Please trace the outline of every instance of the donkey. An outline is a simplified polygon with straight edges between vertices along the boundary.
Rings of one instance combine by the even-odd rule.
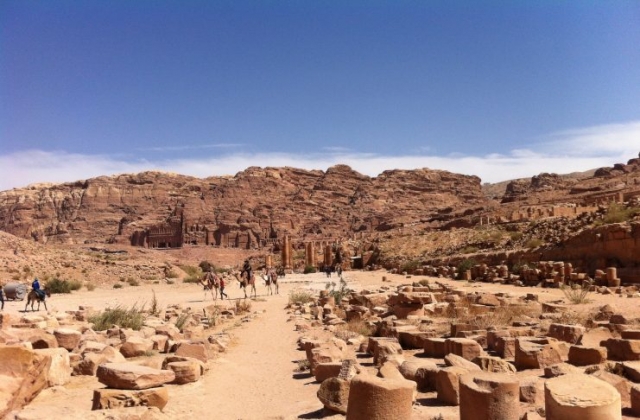
[[[38,304],[38,308],[37,311],[41,310],[40,309],[40,303],[44,303],[45,310],[49,311],[48,310],[46,303],[45,297],[50,297],[52,292],[45,288],[41,290],[43,295],[38,294],[37,290],[31,290],[28,294],[24,312],[26,312],[28,306],[31,302],[31,310],[34,311],[34,304],[37,300]]]

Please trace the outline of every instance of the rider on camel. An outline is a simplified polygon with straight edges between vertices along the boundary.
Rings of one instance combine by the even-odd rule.
[[[243,274],[245,271],[247,274],[247,280],[250,280],[252,275],[252,269],[248,259],[244,261],[244,264],[241,273],[241,278]]]

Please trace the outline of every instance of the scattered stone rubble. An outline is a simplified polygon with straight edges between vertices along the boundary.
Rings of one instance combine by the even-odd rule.
[[[606,305],[580,324],[571,321],[571,312],[566,305],[540,302],[533,292],[517,299],[508,293],[475,293],[452,288],[440,283],[423,284],[416,283],[393,288],[386,286],[345,294],[339,302],[324,290],[315,302],[291,306],[291,317],[300,333],[299,346],[305,353],[310,370],[319,384],[318,397],[326,410],[345,414],[347,419],[410,419],[414,405],[435,399],[437,406],[458,406],[461,419],[550,419],[622,419],[622,407],[640,417],[640,327],[635,327],[637,320],[627,319]],[[543,279],[578,278],[567,265],[549,264],[539,269]],[[616,280],[615,270],[609,269],[598,275],[596,282]],[[370,336],[363,335],[364,327],[369,328]],[[326,333],[332,338],[319,339]]]
[[[68,384],[74,375],[94,375],[105,387],[94,390],[92,410],[114,410],[127,409],[122,418],[135,418],[133,407],[140,407],[163,410],[169,400],[171,387],[199,381],[209,368],[209,362],[225,351],[231,340],[227,333],[215,333],[210,327],[241,316],[236,307],[213,305],[204,309],[202,314],[176,306],[170,307],[156,316],[148,315],[139,331],[115,326],[104,331],[95,331],[87,320],[95,311],[88,307],[64,313],[26,314],[19,318],[6,313],[0,314],[0,419],[16,414],[45,388]],[[175,326],[179,319],[182,329]],[[249,321],[252,314],[242,318]]]

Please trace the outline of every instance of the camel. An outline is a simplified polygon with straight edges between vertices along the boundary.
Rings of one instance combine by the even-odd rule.
[[[203,277],[199,279],[200,284],[203,286],[205,299],[206,301],[207,292],[210,292],[212,296],[212,300],[217,300],[218,296],[218,292],[220,284],[219,279],[217,275],[211,272],[207,272]]]
[[[274,295],[272,286],[276,286],[275,287],[276,294],[279,294],[278,276],[275,270],[271,269],[267,274],[263,275],[262,276],[263,279],[270,295]]]
[[[252,291],[255,297],[257,297],[257,293],[255,283],[255,274],[252,272],[250,279],[246,279],[248,275],[246,271],[239,276],[235,271],[233,274],[240,283],[240,287],[242,287],[246,298],[247,298],[246,288],[249,284],[251,287],[250,296]]]
[[[48,311],[47,305],[44,297],[40,297],[36,291],[37,290],[31,290],[28,294],[24,312],[26,312],[28,306],[31,302],[31,310],[34,311],[34,304],[37,300],[38,304],[38,308],[37,311],[39,311],[41,301],[44,305],[46,310]],[[45,288],[42,291],[46,297],[50,297],[51,295],[50,291]]]

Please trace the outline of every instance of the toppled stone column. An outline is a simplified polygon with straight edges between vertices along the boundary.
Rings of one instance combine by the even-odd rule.
[[[410,420],[412,413],[413,396],[416,389],[416,383],[405,379],[385,379],[366,374],[360,374],[352,379],[350,386],[346,420]]]
[[[621,400],[620,393],[611,385],[603,381],[585,374],[568,374],[545,381],[545,411],[547,420],[567,420],[571,419],[590,420],[621,420]]]
[[[503,420],[519,420],[519,383],[517,377],[511,375],[487,372],[473,372],[460,376],[460,420],[475,420],[480,419]]]

